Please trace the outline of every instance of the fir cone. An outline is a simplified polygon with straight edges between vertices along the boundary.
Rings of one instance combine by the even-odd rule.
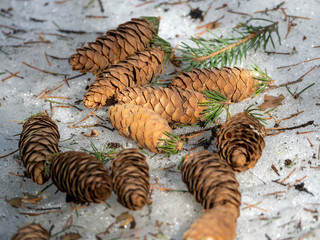
[[[85,95],[83,100],[84,104],[87,108],[94,108],[98,106],[109,105],[112,103],[112,99],[115,93],[120,90],[120,91],[128,87],[141,86],[149,84],[156,75],[161,71],[163,62],[164,60],[165,54],[162,50],[154,48],[154,49],[147,50],[140,52],[117,64],[112,66],[106,70],[102,72],[90,86]]]
[[[143,18],[134,18],[123,24],[119,25],[117,29],[108,31],[105,36],[98,37],[95,42],[88,43],[88,47],[84,47],[76,49],[77,53],[70,57],[69,62],[73,70],[79,71],[84,73],[87,72],[96,73],[107,68],[112,64],[115,64],[127,58],[127,57],[143,50],[150,46],[150,42],[154,37],[156,35],[159,23],[159,19],[155,17],[147,17]]]
[[[61,153],[53,159],[50,168],[52,181],[60,191],[65,192],[73,197],[76,201],[94,203],[104,203],[106,199],[110,196],[112,189],[111,177],[107,169],[102,162],[97,160],[94,156],[81,152],[71,151],[69,152]]]
[[[141,106],[145,108],[151,109],[160,114],[162,118],[166,119],[169,123],[184,124],[194,124],[200,121],[204,114],[201,113],[207,108],[198,104],[202,101],[206,101],[207,100],[202,93],[191,90],[189,90],[173,87],[166,88],[162,87],[157,88],[151,87],[136,87],[134,88],[128,88],[117,93],[114,99],[120,104],[133,104]]]
[[[48,240],[50,239],[50,235],[48,231],[41,226],[40,224],[30,223],[25,225],[17,231],[17,233],[10,239],[13,240]]]
[[[171,133],[172,131],[167,121],[164,119],[157,113],[150,109],[145,108],[131,104],[127,104],[121,105],[118,104],[113,106],[109,107],[108,116],[109,120],[114,128],[118,130],[119,134],[127,138],[132,139],[137,143],[139,147],[148,149],[152,152],[156,153],[160,153],[163,151],[159,148],[167,143],[160,139],[169,139],[165,132]],[[182,147],[179,142],[176,148],[180,148]]]
[[[237,172],[245,171],[250,168],[253,168],[261,156],[263,148],[265,147],[265,143],[264,139],[266,135],[266,130],[264,126],[260,122],[260,121],[248,114],[243,113],[239,113],[229,118],[228,118],[226,122],[222,124],[220,130],[217,135],[217,140],[216,144],[218,151],[219,155],[228,162],[231,167]]]
[[[239,216],[239,207],[241,203],[241,195],[239,191],[239,185],[235,177],[235,174],[231,167],[227,164],[225,160],[221,159],[218,154],[209,152],[205,150],[193,153],[187,156],[186,157],[181,166],[182,179],[187,185],[189,192],[193,194],[196,200],[202,204],[205,209],[210,209],[222,205],[230,206],[237,210],[237,216]]]
[[[243,101],[249,98],[254,94],[258,87],[256,85],[260,82],[254,78],[254,74],[252,71],[235,67],[234,68],[224,67],[222,69],[218,68],[208,69],[195,69],[191,72],[182,72],[175,77],[172,81],[171,85],[178,87],[197,91],[204,90],[215,90],[226,96],[230,101],[232,103]]]
[[[236,226],[237,216],[236,211],[232,211],[225,206],[218,206],[211,209],[205,211],[200,218],[195,221],[183,235],[183,240],[233,240],[236,235]]]
[[[124,206],[131,210],[138,210],[142,208],[147,204],[150,186],[149,182],[150,178],[148,171],[149,171],[149,167],[146,161],[145,156],[136,149],[132,148],[130,149],[125,149],[120,151],[115,155],[110,167],[112,179],[113,189],[117,196],[117,200]]]
[[[19,144],[20,156],[27,173],[31,178],[35,182],[41,185],[45,183],[50,177],[46,172],[44,164],[52,158],[53,154],[60,152],[58,146],[60,136],[57,125],[50,118],[46,113],[42,113],[31,117],[24,123],[22,132],[20,136]]]

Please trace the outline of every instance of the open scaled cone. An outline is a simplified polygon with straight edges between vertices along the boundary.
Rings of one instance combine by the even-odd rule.
[[[120,151],[115,155],[110,167],[111,168],[111,172],[113,187],[113,189],[117,196],[117,200],[124,206],[131,210],[138,210],[142,208],[147,204],[150,186],[149,180],[150,182],[149,168],[144,155],[134,148],[124,149]]]
[[[77,53],[72,55],[69,60],[69,62],[73,70],[79,71],[84,73],[86,72],[97,73],[109,67],[110,65],[115,64],[138,52],[142,51],[150,46],[150,42],[156,34],[159,23],[159,19],[156,17],[146,17],[144,18],[134,18],[129,21],[118,26],[116,30],[111,30],[107,32],[105,36],[98,37],[95,42],[88,43],[88,46],[76,49]]]
[[[48,231],[41,226],[40,224],[30,223],[28,224],[26,224],[18,230],[14,236],[12,236],[11,240],[48,240],[50,239],[50,235]]]
[[[50,177],[45,170],[45,164],[47,160],[49,162],[53,155],[59,152],[59,147],[58,147],[60,135],[57,126],[53,120],[45,113],[42,113],[31,117],[24,123],[22,133],[21,131],[19,143],[20,157],[23,164],[26,169],[27,174],[30,176],[33,181],[41,185],[45,183]]]
[[[219,155],[228,162],[231,167],[237,172],[245,171],[250,168],[254,167],[261,156],[265,145],[264,139],[266,135],[266,130],[262,123],[252,116],[248,114],[243,113],[239,113],[229,118],[228,118],[226,122],[222,124],[220,130],[217,135],[217,140],[216,144],[218,151]]]
[[[199,122],[203,116],[205,115],[201,113],[207,108],[205,106],[201,106],[199,103],[206,100],[205,96],[202,93],[191,90],[184,89],[173,87],[161,87],[157,88],[153,87],[137,87],[133,88],[128,88],[117,93],[115,99],[119,104],[133,104],[141,106],[145,108],[151,109],[160,114],[162,118],[166,119],[169,123],[184,124],[194,124]]]
[[[154,78],[162,70],[165,54],[162,50],[155,48],[140,52],[117,64],[112,66],[106,70],[102,72],[90,86],[85,95],[83,100],[84,104],[87,108],[93,108],[105,105],[110,105],[112,102],[114,94],[118,91],[120,91],[129,87],[148,85]]]
[[[181,165],[182,179],[186,184],[190,193],[192,193],[197,201],[201,203],[204,209],[210,209],[216,206],[223,205],[234,206],[239,216],[239,209],[241,202],[241,195],[239,191],[239,185],[233,170],[224,159],[220,158],[218,154],[203,150],[204,151],[197,152],[187,155]]]
[[[223,69],[218,68],[208,69],[195,69],[191,72],[181,72],[173,79],[171,84],[174,86],[186,89],[189,89],[197,91],[204,90],[215,90],[227,97],[232,103],[243,101],[251,97],[255,92],[258,89],[257,84],[260,82],[254,78],[254,73],[249,70],[236,67],[232,68],[226,67],[221,68]]]
[[[94,203],[104,203],[106,199],[110,196],[112,189],[112,184],[111,177],[108,170],[101,161],[99,161],[93,156],[83,152],[69,151],[58,155],[53,159],[50,167],[51,177],[52,181],[60,191],[65,192],[73,197],[76,201]]]

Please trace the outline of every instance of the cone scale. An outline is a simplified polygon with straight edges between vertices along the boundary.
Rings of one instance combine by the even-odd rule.
[[[27,224],[26,224],[18,230],[14,236],[12,236],[11,240],[49,240],[50,238],[50,233],[39,224],[31,223]]]

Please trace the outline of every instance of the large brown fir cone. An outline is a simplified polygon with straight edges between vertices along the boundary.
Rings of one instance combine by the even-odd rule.
[[[137,143],[139,147],[148,149],[152,152],[157,153],[162,153],[161,145],[162,146],[166,145],[165,141],[160,139],[169,139],[165,132],[171,133],[172,131],[167,121],[164,119],[157,113],[150,109],[135,105],[131,104],[116,104],[116,105],[109,107],[108,116],[109,120],[114,128],[118,130],[119,134],[127,138],[132,139]],[[180,146],[178,142],[177,148],[183,147]]]
[[[97,160],[94,156],[81,152],[71,151],[69,152],[61,153],[53,159],[50,168],[52,181],[60,191],[65,192],[73,197],[76,201],[94,203],[104,203],[106,199],[110,196],[112,189],[112,181],[109,172],[102,162]]]
[[[243,101],[249,98],[254,94],[257,89],[258,80],[254,78],[254,73],[249,70],[236,67],[232,68],[226,67],[221,68],[223,69],[218,68],[208,69],[195,69],[191,72],[182,72],[173,79],[171,84],[174,86],[186,89],[189,89],[197,91],[204,90],[215,90],[226,96],[232,103]]]
[[[243,113],[239,113],[229,118],[228,118],[226,122],[222,124],[220,130],[217,135],[217,140],[216,144],[218,151],[219,155],[228,162],[233,169],[237,172],[245,171],[250,168],[253,168],[261,156],[263,148],[265,147],[265,143],[264,139],[266,135],[266,130],[259,120],[248,114]]]
[[[148,172],[149,168],[144,155],[134,148],[124,149],[120,151],[115,155],[110,167],[112,179],[113,189],[117,196],[117,200],[124,206],[131,210],[138,210],[142,208],[147,204],[150,186],[150,177]]]
[[[218,154],[203,150],[204,151],[197,152],[187,155],[182,163],[181,167],[182,179],[187,185],[189,192],[193,194],[196,200],[202,204],[205,209],[210,209],[216,206],[223,205],[234,206],[239,216],[239,209],[241,202],[241,195],[239,191],[239,185],[235,177],[235,174],[232,168],[227,164],[225,160],[221,159]]]
[[[59,152],[59,147],[58,147],[60,135],[58,129],[57,125],[52,120],[46,113],[42,113],[31,117],[24,123],[22,133],[21,131],[19,143],[20,157],[22,161],[27,173],[31,178],[35,182],[39,184],[44,184],[50,177],[48,173],[45,169],[45,164],[47,160],[49,163],[54,154]]]
[[[204,106],[200,106],[199,103],[207,100],[202,93],[191,90],[189,90],[173,87],[161,87],[157,88],[151,87],[136,87],[134,88],[128,88],[124,90],[117,93],[115,99],[118,103],[122,104],[126,104],[128,103],[132,104],[139,105],[146,108],[152,109],[159,114],[170,123],[183,124],[194,124],[200,121],[203,116],[202,112],[207,108]]]
[[[233,240],[236,235],[236,231],[237,211],[224,205],[225,206],[217,206],[212,209],[204,211],[204,213],[190,226],[188,230],[184,232],[183,240]]]
[[[73,69],[84,73],[89,72],[96,73],[104,69],[108,68],[111,64],[115,64],[127,58],[127,57],[143,50],[150,46],[150,42],[154,37],[157,32],[159,23],[159,19],[155,17],[147,17],[145,18],[134,18],[129,21],[118,26],[116,30],[111,30],[107,32],[105,36],[98,37],[95,42],[88,43],[88,47],[84,47],[76,49],[77,53],[70,57],[69,62]]]
[[[106,70],[102,72],[90,86],[85,95],[83,100],[84,104],[87,108],[93,108],[105,105],[109,105],[112,103],[112,99],[115,93],[129,87],[148,85],[156,75],[161,71],[165,55],[165,54],[162,50],[154,48],[154,49],[147,50],[140,52],[117,64],[112,66]]]
[[[50,235],[48,231],[41,226],[40,224],[30,223],[29,223],[20,228],[14,236],[12,236],[11,240],[48,240],[50,239]]]

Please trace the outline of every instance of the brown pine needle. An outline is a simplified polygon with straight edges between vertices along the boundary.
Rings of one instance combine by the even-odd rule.
[[[304,180],[307,176],[305,176],[300,179],[296,180],[294,184],[289,186],[289,189],[293,187],[300,182]]]
[[[22,63],[27,66],[38,71],[48,74],[55,76],[65,76],[69,74],[66,74],[56,73],[45,70],[40,69],[29,64],[23,61]]]
[[[9,74],[11,75],[1,80],[3,82],[13,77],[17,76],[20,72],[19,71],[17,72]]]
[[[288,180],[289,177],[295,172],[296,168],[294,169],[293,169],[287,177],[280,182],[282,184],[287,180]]]
[[[134,7],[139,7],[143,6],[147,4],[153,3],[155,1],[153,0],[149,1],[147,1],[137,5]]]
[[[43,95],[39,98],[44,99],[42,98],[47,98],[49,94],[50,94],[54,91],[60,88],[65,84],[63,83],[61,84],[57,87],[51,90],[49,90],[43,93]]]
[[[24,175],[16,174],[18,173],[8,172],[10,174],[18,177],[22,177],[23,179]]]
[[[273,169],[278,176],[280,176],[280,175],[277,169],[274,165],[273,163],[271,167]]]
[[[247,16],[251,16],[251,15],[246,13],[234,11],[230,9],[227,11],[227,12],[235,14]]]
[[[49,58],[46,52],[44,52],[45,57],[47,62],[50,68],[52,66],[50,60],[49,62]]]
[[[261,30],[254,33],[252,33],[245,38],[240,41],[239,41],[224,48],[218,51],[212,53],[206,56],[199,57],[192,59],[195,61],[204,61],[229,50],[238,46],[265,32],[269,30],[271,28],[278,24],[278,22],[275,22],[275,23],[262,29]]]
[[[281,194],[288,192],[286,191],[278,191],[271,193],[263,195],[265,196],[269,196]]]
[[[241,209],[243,210],[248,209],[253,207],[254,208],[258,209],[265,212],[268,212],[268,210],[261,208],[256,205],[258,205],[262,203],[262,201],[259,202],[255,204],[251,204],[244,202],[244,204],[248,206],[245,207]]]
[[[18,149],[14,151],[2,156],[0,156],[0,159],[3,158],[7,157],[19,151],[19,149]]]
[[[277,69],[281,69],[291,67],[297,66],[303,63],[310,62],[311,61],[320,60],[320,58],[315,58],[311,59],[299,62],[295,64],[289,65],[278,67],[277,68]]]
[[[295,133],[298,135],[302,134],[306,134],[314,132],[317,132],[314,130],[310,131],[300,132]],[[312,145],[310,141],[309,140],[310,145]]]
[[[310,147],[313,147],[314,146],[308,137],[307,139],[310,145]]]

